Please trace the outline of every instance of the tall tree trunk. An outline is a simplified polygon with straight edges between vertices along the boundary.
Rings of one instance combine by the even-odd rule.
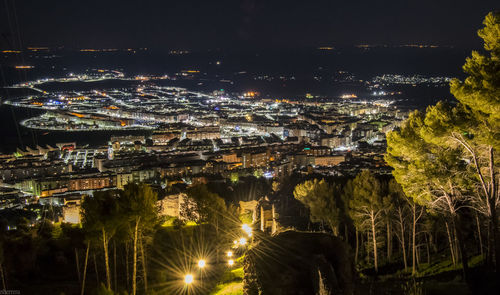
[[[451,255],[452,262],[455,267],[456,264],[455,252],[454,248],[453,241],[451,234],[451,230],[450,232],[449,226],[447,221],[445,221],[445,224],[448,236],[449,243],[450,247]]]
[[[427,260],[427,264],[430,265],[430,244],[429,239],[427,233],[425,234],[426,244]]]
[[[477,231],[479,243],[480,254],[482,258],[484,258],[483,247],[482,237],[480,224],[479,219],[479,217],[476,211],[475,217],[476,219]]]
[[[216,218],[216,228],[215,226],[216,232],[216,237],[217,241],[220,241],[219,236],[219,218]],[[220,255],[219,251],[219,247],[217,245],[216,250],[216,261],[217,265],[219,262],[219,258],[220,260],[219,255]],[[252,242],[254,236],[252,234]]]
[[[372,233],[373,245],[374,261],[375,271],[378,272],[378,262],[377,249],[376,234],[375,223],[375,219],[374,212],[372,212],[371,215],[371,223]]]
[[[417,268],[419,267],[420,263],[420,251],[421,253],[420,248],[421,248],[418,244],[416,247],[416,262]]]
[[[498,226],[498,220],[496,202],[498,192],[497,191],[496,178],[495,167],[494,154],[494,150],[493,146],[489,146],[489,159],[490,181],[490,185],[488,202],[490,211],[490,218],[493,230],[492,234],[493,238],[493,243],[495,259],[495,267],[497,274],[500,274],[500,232]]]
[[[401,211],[398,212],[400,221],[401,239],[401,243],[403,255],[403,258],[405,270],[406,272],[408,267],[407,259],[405,242],[404,221],[403,215]]]
[[[498,226],[496,210],[493,210],[491,214],[490,221],[490,233],[489,233],[491,241],[489,244],[490,244],[491,252],[490,250],[491,256],[490,260],[494,263],[495,267],[497,273],[500,273],[500,250],[500,237],[498,231]]]
[[[457,235],[458,243],[458,247],[460,251],[463,269],[464,280],[467,281],[468,277],[468,259],[467,254],[465,248],[465,241],[463,235],[461,224],[461,217],[455,214],[454,217],[454,224]]]
[[[416,204],[413,204],[412,209],[413,213],[412,232],[412,274],[414,275],[416,272],[416,221],[417,223],[416,216]]]
[[[493,241],[492,235],[493,231],[492,228],[492,224],[491,220],[489,220],[487,226],[487,247],[486,262],[488,266],[492,266],[493,264],[493,255],[494,257],[493,250],[493,245],[492,247]]]
[[[130,291],[130,278],[129,261],[129,243],[128,240],[125,244],[125,266],[126,275],[127,291]]]
[[[113,272],[114,286],[114,290],[117,291],[117,264],[116,247],[116,242],[117,241],[113,240],[113,261],[114,259],[113,266],[114,270]]]
[[[387,231],[387,258],[389,262],[391,261],[392,251],[391,231],[390,221],[387,221],[386,229]]]
[[[457,226],[454,221],[452,224],[453,224],[454,241],[455,247],[455,255],[457,262],[460,262],[460,249],[458,237],[457,230]]]
[[[143,240],[143,236],[141,232],[140,237],[140,244],[141,258],[143,271],[144,281],[145,294],[149,293],[148,292],[147,277],[148,279],[147,272],[147,266],[145,254]]]
[[[75,258],[77,273],[77,275],[79,283],[81,283],[80,264],[79,266],[79,257],[77,248],[76,247],[74,248],[75,252]]]
[[[97,284],[98,286],[100,282],[99,277],[97,262],[96,255],[97,254],[93,253],[94,266],[95,270]]]
[[[500,273],[500,235],[498,227],[498,221],[496,203],[497,193],[495,169],[494,148],[491,144],[488,148],[489,150],[489,162],[490,182],[488,183],[485,179],[481,170],[476,153],[470,145],[463,140],[463,138],[454,138],[469,152],[471,156],[486,199],[486,203],[491,225],[490,230],[491,232],[490,237],[493,241],[489,242],[489,246],[494,248],[494,250],[489,249],[489,254],[494,253],[496,273]],[[491,255],[487,258],[491,260]]]
[[[3,289],[1,290],[6,291],[6,284],[4,271],[2,262],[1,264],[0,262],[0,274],[2,282],[2,287]]]
[[[344,230],[345,242],[349,244],[348,233],[348,228],[346,223],[344,223]]]
[[[355,265],[357,265],[359,249],[359,241],[358,232],[356,228],[355,230],[355,244],[356,242],[355,249]]]
[[[438,251],[437,246],[436,244],[434,235],[433,235],[431,231],[429,234],[429,243],[431,247],[432,250],[431,253],[437,253]]]
[[[105,269],[106,275],[107,289],[110,290],[111,290],[111,276],[109,264],[108,242],[108,239],[106,235],[106,232],[103,227],[102,229],[103,249],[104,250],[105,262]]]
[[[82,282],[81,285],[81,295],[84,295],[85,284],[86,282],[86,276],[88,261],[89,254],[90,242],[87,242],[86,252],[84,265],[83,276]]]
[[[370,256],[371,252],[369,246],[370,238],[370,234],[371,230],[367,230],[366,235],[366,241],[365,245],[366,245],[365,249],[367,260],[367,264],[370,264]]]
[[[137,274],[137,247],[138,231],[140,219],[140,217],[136,220],[134,232],[133,247],[133,261],[132,280],[132,295],[136,295],[137,289],[137,284],[136,280]]]

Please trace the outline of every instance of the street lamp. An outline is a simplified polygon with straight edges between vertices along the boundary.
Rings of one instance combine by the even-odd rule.
[[[202,259],[198,261],[198,267],[200,268],[204,268],[206,265],[206,261]]]
[[[239,239],[239,244],[243,246],[247,243],[247,239],[243,237]]]
[[[245,231],[250,237],[252,234],[252,228],[247,224],[243,224],[242,226],[242,230]]]
[[[232,251],[228,251],[227,253],[227,257],[232,257],[233,253]]]
[[[186,274],[184,278],[184,280],[185,284],[189,285],[189,284],[193,283],[194,279],[193,275],[191,274]]]
[[[229,266],[233,266],[234,264],[234,260],[230,259],[229,261],[228,259],[228,264]]]

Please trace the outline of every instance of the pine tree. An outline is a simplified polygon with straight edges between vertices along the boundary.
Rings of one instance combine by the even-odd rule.
[[[378,261],[377,236],[380,220],[381,222],[383,211],[383,203],[382,199],[384,195],[384,190],[383,185],[379,179],[369,171],[362,171],[352,182],[353,194],[349,200],[349,210],[350,216],[358,230],[368,229],[371,234],[374,259],[374,263],[375,271],[378,271]]]
[[[94,241],[100,239],[102,243],[105,259],[106,282],[106,286],[110,291],[111,287],[111,275],[109,265],[109,242],[119,226],[119,208],[116,191],[110,191],[95,192],[93,197],[91,196],[86,197],[82,203],[81,209],[82,219],[82,225],[89,239]]]
[[[393,174],[397,182],[401,184],[406,195],[410,197],[417,204],[412,204],[413,228],[415,228],[418,217],[416,205],[420,205],[437,212],[450,219],[458,238],[458,243],[461,250],[464,272],[465,276],[467,272],[467,254],[465,250],[465,242],[460,224],[461,220],[461,209],[467,204],[468,188],[467,162],[463,159],[460,149],[444,146],[433,137],[427,135],[428,127],[425,114],[415,110],[402,125],[400,129],[389,133],[387,139],[388,146],[385,160],[394,168]],[[450,107],[443,103],[439,103],[435,106],[428,108],[427,113],[431,113],[438,109],[447,111]]]
[[[132,280],[132,294],[135,295],[137,292],[137,264],[138,244],[141,243],[144,230],[153,228],[158,222],[157,194],[153,191],[149,185],[141,183],[139,184],[131,183],[126,185],[123,191],[121,191],[120,200],[121,214],[132,230],[130,232],[132,236],[133,244],[133,257]],[[145,265],[146,261],[142,258],[145,289],[146,294],[147,292],[147,269]],[[140,248],[141,252],[144,250]]]
[[[489,258],[495,252],[497,270],[500,271],[500,241],[497,212],[500,205],[500,195],[498,191],[498,178],[499,162],[497,154],[500,147],[500,14],[489,13],[483,22],[485,26],[477,33],[484,41],[485,53],[472,52],[472,56],[467,59],[463,69],[468,76],[463,82],[457,79],[452,80],[450,87],[451,92],[459,102],[456,106],[440,103],[427,109],[421,132],[422,139],[427,142],[453,152],[460,152],[459,160],[464,160],[467,164],[458,176],[453,179],[455,187],[462,187],[472,192],[470,205],[489,220],[490,236],[492,238]]]
[[[310,218],[312,222],[326,222],[336,236],[339,232],[339,226],[341,221],[342,211],[339,202],[341,193],[338,188],[330,185],[323,179],[321,180],[316,179],[312,180],[308,180],[296,186],[293,193],[295,198],[305,205],[310,210]]]
[[[476,51],[472,52],[472,56],[467,59],[463,69],[468,76],[465,81],[453,80],[451,84],[451,92],[463,106],[462,110],[466,115],[466,121],[461,121],[452,137],[463,147],[464,151],[472,161],[481,192],[477,194],[475,202],[476,208],[487,217],[490,223],[490,236],[492,240],[491,244],[494,248],[496,267],[497,272],[500,272],[500,236],[497,213],[500,206],[500,194],[498,190],[498,175],[499,165],[498,152],[500,148],[500,13],[488,13],[483,22],[484,27],[478,31],[478,35],[483,39],[486,52],[482,54]]]

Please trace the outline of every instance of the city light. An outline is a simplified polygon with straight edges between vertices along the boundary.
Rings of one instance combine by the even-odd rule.
[[[191,274],[186,274],[184,278],[184,280],[185,284],[189,284],[193,283],[194,279],[193,275]]]
[[[156,294],[272,294],[356,293],[369,288],[379,293],[425,293],[426,289],[446,286],[448,293],[494,293],[500,286],[494,279],[500,271],[500,226],[494,225],[500,201],[499,182],[500,78],[500,9],[491,5],[454,1],[451,11],[449,5],[419,2],[413,7],[358,1],[352,5],[311,1],[284,1],[278,5],[265,1],[248,1],[243,6],[204,1],[203,6],[179,1],[174,7],[166,1],[140,7],[102,1],[84,6],[93,16],[101,14],[97,24],[79,16],[82,6],[70,3],[54,10],[47,4],[38,5],[5,3],[10,32],[17,40],[0,48],[4,94],[0,94],[2,120],[0,153],[0,230],[6,230],[6,262],[0,261],[3,293],[17,293],[32,289],[92,293],[97,287],[107,293]],[[102,234],[105,263],[89,241],[76,246],[64,240],[97,230],[95,240]],[[125,228],[118,254],[126,269],[117,269],[116,246],[108,243],[115,230]],[[18,263],[25,257],[44,262],[46,257],[57,257],[66,264],[55,274],[51,263]],[[348,216],[340,238],[335,224],[326,227],[314,221],[337,217]],[[84,42],[74,43],[110,26],[114,34]],[[331,11],[356,10],[331,17]],[[228,22],[220,18],[221,14],[237,16]],[[473,53],[464,62],[464,47]],[[38,20],[42,15],[46,26],[42,29]],[[362,282],[355,270],[364,270]],[[137,46],[112,48],[109,44]],[[250,49],[238,49],[250,42]],[[166,29],[172,34],[162,39]],[[67,279],[72,286],[60,284]]]

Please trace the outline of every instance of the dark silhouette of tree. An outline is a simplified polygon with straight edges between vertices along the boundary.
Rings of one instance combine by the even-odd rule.
[[[372,242],[372,246],[374,257],[374,263],[375,271],[378,272],[377,234],[379,230],[379,224],[382,220],[383,210],[383,204],[382,199],[384,195],[383,183],[374,175],[369,171],[363,171],[355,177],[355,178],[352,182],[352,195],[349,199],[349,214],[354,223],[355,227],[360,231],[368,230],[371,234]]]
[[[133,245],[132,294],[135,295],[137,292],[137,261],[138,247],[142,242],[143,237],[142,236],[145,230],[152,228],[156,225],[158,221],[157,195],[148,184],[139,183],[141,184],[131,183],[125,186],[124,190],[120,192],[120,209],[121,219],[124,220],[131,229],[130,233],[132,234]],[[147,270],[143,247],[140,247],[141,253],[141,258],[143,265],[143,270],[145,289],[146,294],[147,292]]]
[[[95,192],[93,196],[88,196],[84,198],[81,208],[82,220],[82,225],[86,232],[89,239],[94,241],[100,239],[102,243],[105,259],[106,283],[107,288],[111,290],[111,274],[109,264],[109,242],[119,226],[120,218],[119,205],[117,200],[118,196],[116,191],[109,190],[107,191]]]
[[[316,179],[308,180],[296,186],[293,193],[295,198],[298,200],[308,208],[310,212],[310,218],[312,222],[320,222],[328,224],[335,236],[339,234],[339,227],[342,217],[342,207],[340,203],[341,193],[339,186],[333,186],[329,184],[323,179],[320,180]]]

